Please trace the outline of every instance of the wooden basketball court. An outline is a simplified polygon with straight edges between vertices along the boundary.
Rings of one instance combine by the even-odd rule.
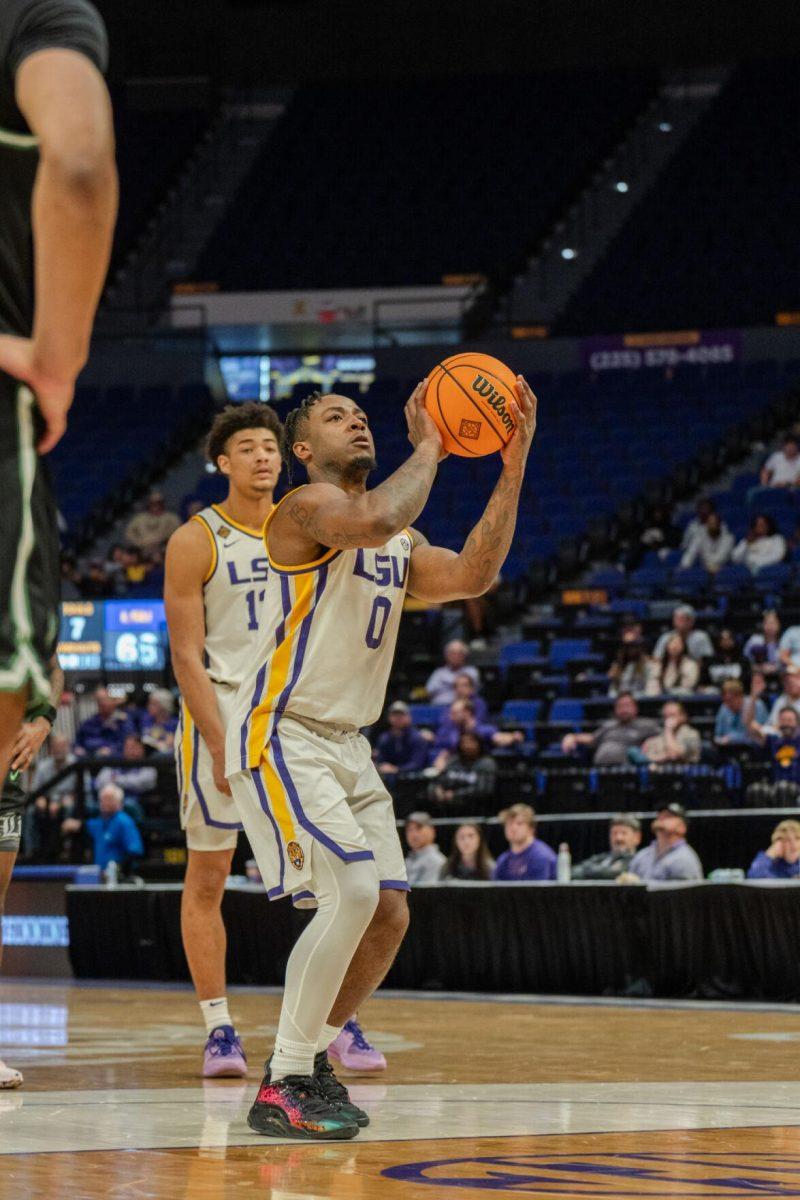
[[[204,1082],[198,1076],[204,1034],[189,989],[134,986],[130,988],[5,982],[0,999],[0,1056],[25,1073],[24,1089],[0,1093],[0,1198],[46,1197],[50,1200],[259,1197],[268,1200],[309,1200],[320,1196],[364,1200],[464,1200],[493,1193],[543,1197],[687,1197],[800,1196],[800,1087],[796,1045],[800,1040],[800,1016],[789,1006],[634,1005],[615,1002],[550,1002],[393,996],[372,1001],[360,1016],[367,1030],[390,1059],[386,1074],[347,1080],[356,1100],[370,1111],[371,1125],[353,1142],[302,1144],[262,1140],[244,1124],[278,1015],[278,995],[235,990],[231,1007],[250,1058],[249,1080]]]

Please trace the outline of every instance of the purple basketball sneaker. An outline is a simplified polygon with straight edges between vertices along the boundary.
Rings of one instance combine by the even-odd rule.
[[[208,1078],[245,1077],[247,1073],[247,1061],[242,1045],[232,1026],[226,1025],[213,1029],[204,1048],[203,1077]]]
[[[359,1072],[375,1072],[385,1070],[387,1065],[385,1056],[368,1042],[357,1020],[351,1019],[344,1026],[341,1032],[328,1048],[328,1055],[340,1063],[346,1069]]]

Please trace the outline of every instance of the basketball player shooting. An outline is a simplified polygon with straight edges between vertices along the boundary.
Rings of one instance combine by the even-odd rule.
[[[483,514],[459,552],[432,546],[410,526],[423,510],[444,452],[440,433],[424,406],[425,384],[417,386],[404,409],[413,453],[399,469],[372,491],[365,485],[377,462],[366,415],[352,399],[316,393],[286,417],[284,450],[289,468],[295,460],[307,468],[309,483],[288,493],[267,518],[264,535],[269,562],[262,632],[249,674],[240,687],[226,739],[226,775],[270,897],[316,898],[317,910],[290,955],[276,1045],[248,1120],[251,1128],[265,1135],[303,1139],[346,1139],[369,1121],[334,1075],[325,1050],[349,1016],[373,993],[390,967],[408,925],[406,872],[391,799],[371,759],[370,745],[358,729],[377,720],[383,707],[405,594],[439,603],[484,594],[496,577],[511,544],[527,457],[536,427],[536,398],[520,376],[512,409],[517,428],[502,451],[503,469]]]
[[[41,455],[52,449],[64,432],[77,376],[86,361],[95,311],[108,266],[117,205],[117,187],[111,107],[102,72],[108,54],[103,21],[87,0],[4,0],[0,5],[0,483],[4,500],[0,536],[0,778],[5,778],[26,704],[40,706],[49,702],[48,666],[55,649],[60,584],[58,535],[54,500]]]

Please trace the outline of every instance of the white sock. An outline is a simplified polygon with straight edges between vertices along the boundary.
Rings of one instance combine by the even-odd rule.
[[[289,1075],[308,1076],[313,1075],[316,1047],[314,1043],[290,1041],[277,1036],[271,1062],[270,1069],[272,1082],[277,1082]]]
[[[341,1027],[327,1024],[323,1026],[317,1045],[317,1052],[326,1051],[329,1045],[334,1041],[341,1031]]]
[[[227,997],[223,996],[218,998],[200,1001],[200,1007],[205,1023],[207,1036],[210,1036],[213,1030],[225,1025],[232,1027],[233,1023],[229,1014]]]

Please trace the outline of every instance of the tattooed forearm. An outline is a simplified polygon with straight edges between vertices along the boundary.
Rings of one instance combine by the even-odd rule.
[[[472,594],[479,595],[488,590],[498,573],[508,553],[514,532],[522,480],[522,473],[510,473],[504,470],[501,475],[482,516],[469,535],[459,556],[462,574]]]
[[[430,492],[436,473],[439,457],[437,444],[423,443],[415,449],[411,457],[381,484],[370,493],[370,501],[382,515],[388,527],[396,532],[412,523],[421,513]]]

